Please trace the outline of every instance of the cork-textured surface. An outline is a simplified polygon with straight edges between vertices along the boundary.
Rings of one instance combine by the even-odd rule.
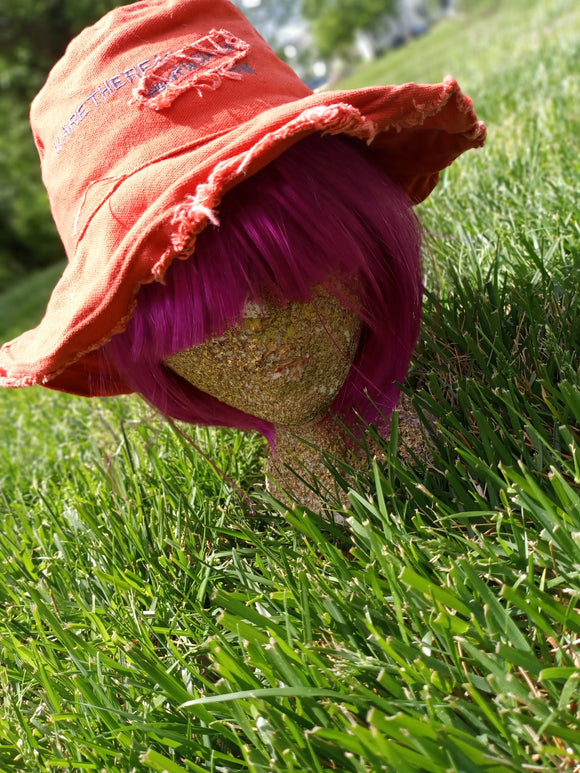
[[[356,457],[356,447],[339,422],[331,418],[298,427],[277,426],[275,455],[270,451],[266,464],[266,487],[274,496],[290,505],[299,504],[306,506],[313,510],[320,510],[328,507],[327,501],[338,501],[343,505],[347,504],[346,493],[337,484],[326,462],[326,457],[332,465],[339,464],[343,475],[342,461],[356,468],[360,467],[362,461]],[[344,476],[348,483],[348,473],[344,472]]]
[[[166,363],[176,372],[198,388],[227,404],[277,425],[299,427],[320,418],[326,412],[344,383],[355,356],[360,336],[362,324],[356,313],[339,298],[320,287],[315,287],[310,301],[284,304],[266,299],[261,304],[247,303],[244,312],[244,318],[221,335],[210,339],[199,345],[171,355]]]
[[[291,506],[298,503],[316,511],[328,509],[330,500],[338,500],[344,506],[349,506],[347,492],[337,489],[337,484],[325,461],[325,455],[333,466],[338,466],[340,473],[349,485],[348,468],[359,470],[368,465],[368,459],[338,421],[327,419],[299,427],[277,427],[276,457],[270,454],[266,464],[266,484],[271,493]],[[402,459],[412,463],[414,457],[428,461],[431,455],[427,433],[409,398],[403,394],[396,409],[398,413],[398,453]],[[375,453],[382,463],[388,464],[388,460],[377,447]],[[348,467],[344,467],[340,462],[346,462]]]

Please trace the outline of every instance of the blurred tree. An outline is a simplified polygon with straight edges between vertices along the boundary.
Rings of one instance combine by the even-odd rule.
[[[290,64],[298,73],[302,77],[309,76],[310,66],[315,59],[317,54],[312,44],[312,40],[308,30],[308,25],[303,18],[301,11],[300,3],[295,0],[233,0],[234,4],[239,8],[273,49],[279,57]]]
[[[53,64],[61,57],[69,41],[85,27],[93,23],[111,9],[124,3],[120,0],[3,0],[0,9],[0,69],[2,90],[9,88],[17,99],[30,99],[39,88]]]
[[[357,31],[370,30],[380,17],[396,12],[396,0],[302,0],[302,11],[305,18],[311,21],[314,40],[320,52],[323,57],[330,57],[342,51],[352,45]]]
[[[255,27],[259,31],[272,47],[276,47],[276,40],[288,25],[295,25],[300,19],[300,6],[293,0],[233,0],[234,4],[239,7]]]
[[[62,55],[69,41],[84,27],[93,23],[108,11],[122,4],[127,0],[1,0],[0,5],[0,288],[18,272],[43,266],[63,258],[63,249],[52,221],[48,202],[40,177],[39,164],[28,123],[29,103],[42,85],[51,67]]]

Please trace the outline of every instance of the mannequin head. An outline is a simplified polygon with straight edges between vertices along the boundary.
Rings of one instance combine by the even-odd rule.
[[[233,407],[279,426],[300,427],[323,417],[344,384],[358,348],[362,326],[359,316],[338,296],[331,293],[324,287],[313,287],[311,300],[282,303],[278,300],[261,300],[259,305],[251,300],[244,305],[243,318],[219,336],[214,337],[183,351],[171,355],[166,361],[170,368],[199,389]]]
[[[368,422],[388,418],[398,398],[397,382],[403,381],[419,328],[422,292],[418,227],[407,196],[373,164],[363,147],[343,137],[313,135],[295,144],[280,157],[225,195],[219,210],[219,225],[209,225],[198,237],[195,253],[185,260],[176,260],[166,274],[165,284],[155,283],[142,286],[137,298],[137,310],[123,333],[114,337],[102,350],[132,387],[164,413],[187,422],[258,430],[273,442],[277,422],[260,410],[253,412],[250,405],[235,406],[208,393],[200,379],[179,377],[174,355],[228,334],[233,328],[248,330],[252,313],[260,325],[277,308],[286,316],[296,312],[296,304],[306,304],[305,313],[317,318],[342,364],[349,359],[329,407],[348,425],[356,425],[358,415]],[[334,314],[329,311],[329,296],[338,300],[343,318],[353,330],[344,344],[333,340]],[[247,370],[245,364],[231,361],[227,368]]]

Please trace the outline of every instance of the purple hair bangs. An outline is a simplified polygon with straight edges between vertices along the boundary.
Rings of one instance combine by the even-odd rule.
[[[219,226],[209,225],[198,237],[194,253],[185,260],[176,260],[166,274],[165,284],[154,283],[141,287],[135,313],[124,332],[116,336],[101,350],[132,388],[165,414],[191,424],[220,425],[259,431],[272,443],[275,431],[272,424],[231,407],[195,388],[163,364],[168,356],[221,334],[241,318],[246,301],[259,302],[266,294],[283,302],[309,300],[313,286],[322,285],[341,297],[341,284],[357,294],[355,306],[345,292],[345,302],[354,306],[364,323],[360,346],[348,376],[330,409],[348,425],[356,427],[358,415],[369,422],[382,424],[389,417],[400,395],[396,382],[403,382],[420,327],[422,297],[420,230],[408,197],[393,181],[375,167],[366,148],[345,137],[313,135],[298,142],[268,166],[227,193],[219,209]]]

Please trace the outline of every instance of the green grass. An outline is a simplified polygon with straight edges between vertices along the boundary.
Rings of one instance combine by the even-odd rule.
[[[25,330],[31,329],[39,323],[53,288],[63,271],[64,263],[57,263],[44,269],[33,273],[20,282],[13,282],[7,290],[1,294],[0,317],[0,340],[4,342],[15,337]]]
[[[455,163],[420,213],[428,234],[426,261],[428,290],[422,339],[406,385],[432,436],[433,459],[405,461],[387,446],[388,464],[372,458],[351,492],[345,529],[299,507],[289,513],[261,490],[262,441],[239,433],[191,429],[196,444],[225,474],[135,399],[89,401],[35,388],[0,393],[0,702],[0,769],[4,771],[150,771],[410,773],[580,771],[580,229],[577,220],[580,18],[573,1],[474,3],[474,10],[357,74],[357,81],[435,80],[454,71],[490,127],[488,147]]]

